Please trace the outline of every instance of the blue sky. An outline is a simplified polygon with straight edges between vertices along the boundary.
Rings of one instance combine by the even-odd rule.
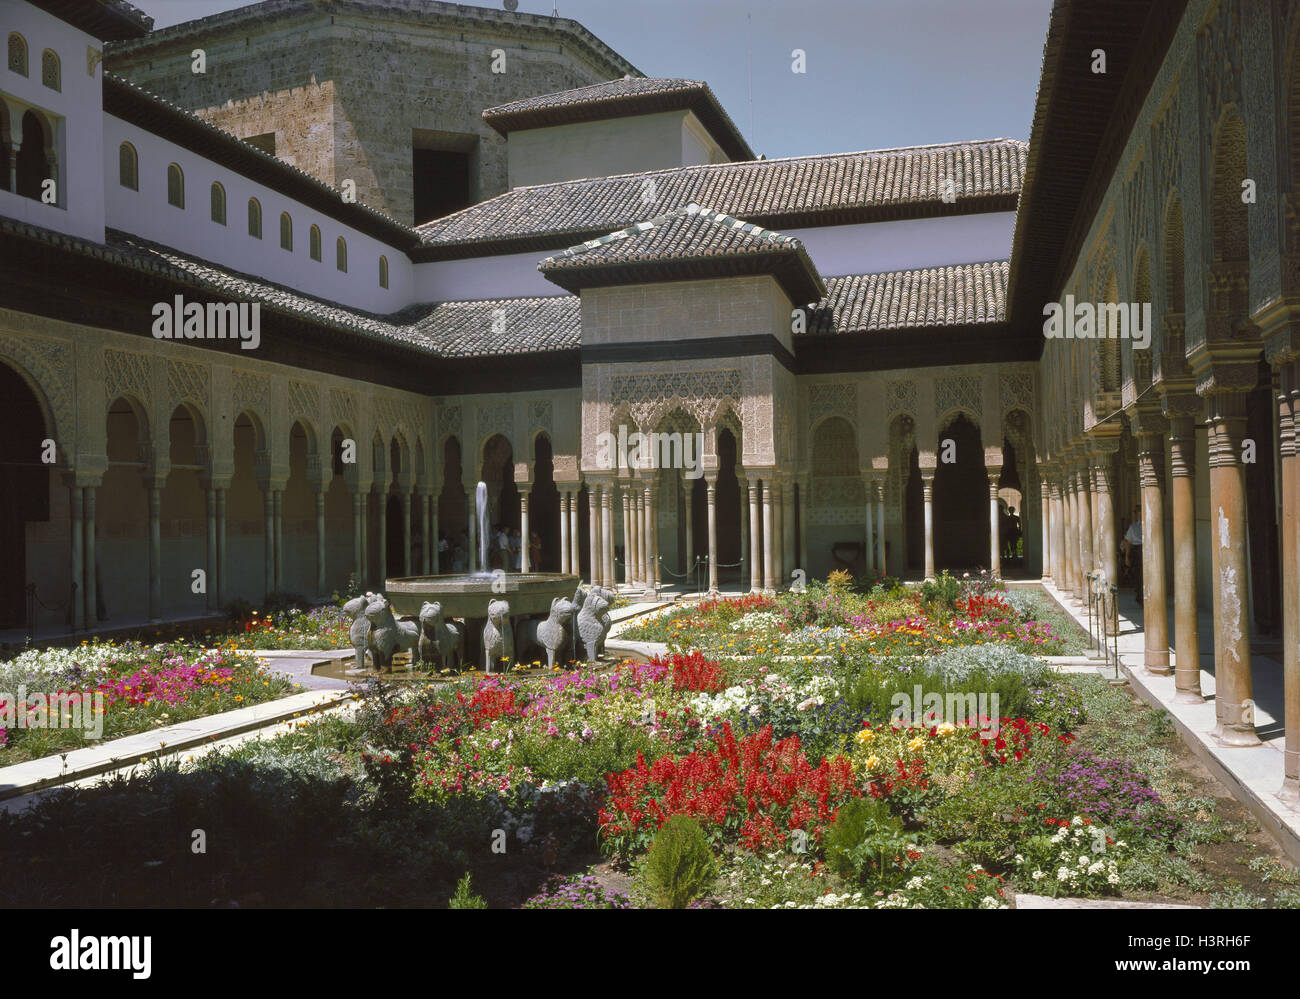
[[[1028,140],[1051,0],[554,0],[519,0],[519,10],[550,15],[553,6],[585,26],[649,76],[677,76],[706,80],[758,153],[774,157],[1006,137]],[[244,5],[230,0],[134,0],[161,27]],[[806,74],[793,74],[791,52],[797,48],[806,52]]]

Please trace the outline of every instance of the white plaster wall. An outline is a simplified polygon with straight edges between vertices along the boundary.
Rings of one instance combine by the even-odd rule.
[[[800,239],[823,277],[888,272],[1008,259],[1010,255],[1015,221],[1015,212],[994,212],[959,216],[783,230],[784,234]]]
[[[508,140],[509,167],[508,175],[510,187],[530,186],[582,178],[592,178],[683,166],[683,122],[688,112],[670,111],[592,122],[583,122],[512,132]]]
[[[545,297],[568,294],[564,290],[544,277],[537,269],[538,262],[549,254],[538,250],[524,253],[412,264],[412,292],[415,302],[472,301],[521,297]]]
[[[116,117],[104,116],[104,141],[101,159],[108,225],[160,243],[230,269],[251,274],[314,296],[370,312],[390,313],[412,303],[411,263],[404,253],[281,194]],[[119,146],[124,140],[133,143],[138,157],[138,192],[119,184]],[[167,167],[175,161],[185,174],[185,206],[182,210],[167,202]],[[225,186],[228,222],[224,226],[210,219],[210,186],[215,180]],[[255,196],[262,206],[262,239],[247,234],[247,201]],[[279,216],[287,210],[294,222],[293,252],[280,247]],[[309,255],[309,228],[314,222],[322,230],[322,260],[314,262]],[[335,239],[341,235],[347,242],[348,272],[339,272],[335,265]],[[382,253],[389,262],[389,289],[379,287],[378,259]]]
[[[0,32],[7,56],[0,63],[0,91],[9,106],[12,98],[45,111],[55,125],[55,145],[59,158],[58,204],[50,205],[6,191],[0,191],[0,215],[71,235],[102,242],[104,222],[104,194],[100,171],[103,139],[101,74],[102,64],[95,65],[93,75],[87,73],[86,48],[102,49],[98,39],[29,4],[8,1],[0,5]],[[7,38],[15,30],[26,39],[28,50],[28,76],[8,70]],[[47,48],[56,51],[61,63],[61,91],[42,85],[42,52]]]

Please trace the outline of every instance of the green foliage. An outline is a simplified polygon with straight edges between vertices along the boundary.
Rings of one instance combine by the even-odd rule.
[[[471,885],[471,874],[468,870],[457,884],[456,893],[449,901],[448,909],[488,909],[487,903],[482,897],[473,892]]]
[[[907,855],[911,840],[904,834],[901,822],[882,799],[866,797],[851,800],[840,808],[834,821],[825,831],[823,844],[828,867],[843,878],[877,889],[886,889],[900,883],[908,868]]]
[[[951,575],[947,570],[943,570],[939,576],[932,580],[925,580],[920,589],[923,604],[928,608],[952,613],[958,600],[962,594],[962,580]]]
[[[658,908],[681,909],[707,892],[716,880],[718,868],[706,835],[698,823],[687,816],[678,814],[669,818],[657,833],[647,856],[641,876],[641,888]]]

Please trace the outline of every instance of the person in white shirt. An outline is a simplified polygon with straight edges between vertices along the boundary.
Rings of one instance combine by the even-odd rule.
[[[1125,571],[1131,571],[1135,580],[1135,592],[1140,594],[1142,589],[1142,556],[1141,549],[1143,541],[1140,509],[1135,507],[1133,511],[1133,518],[1123,538],[1122,550]]]

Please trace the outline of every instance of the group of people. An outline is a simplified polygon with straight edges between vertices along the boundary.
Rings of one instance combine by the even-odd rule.
[[[522,539],[520,529],[498,524],[492,528],[489,537],[487,570],[499,568],[508,571],[522,571]],[[440,532],[438,546],[440,566],[444,572],[462,573],[469,570],[469,544],[466,531],[460,530],[452,539],[447,532]],[[535,532],[530,532],[529,551],[531,568],[536,569],[540,563],[542,548],[540,536]]]

